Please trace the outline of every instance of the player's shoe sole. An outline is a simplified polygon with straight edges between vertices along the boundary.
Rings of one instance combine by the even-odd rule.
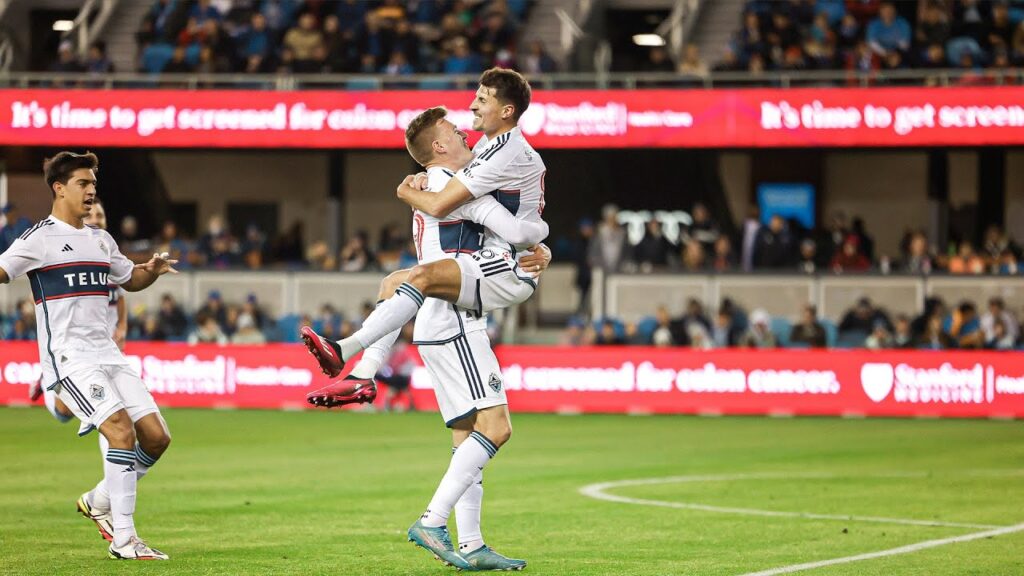
[[[376,381],[369,379],[363,379],[349,376],[306,395],[307,402],[315,406],[331,408],[348,404],[371,403],[376,399],[377,393]]]
[[[408,529],[408,540],[415,545],[432,553],[433,557],[445,565],[454,567],[460,570],[473,570],[472,566],[462,556],[455,552],[451,544],[449,535],[446,527],[433,528],[423,526],[419,520]]]
[[[484,546],[474,551],[461,556],[473,567],[466,570],[473,571],[521,571],[527,566],[526,560],[512,559],[504,556],[496,552],[488,546]]]
[[[77,509],[81,515],[93,522],[102,538],[109,542],[113,542],[112,525],[108,514],[96,514],[94,510],[89,506],[85,498],[85,493],[77,501]]]
[[[319,364],[323,373],[332,378],[337,377],[343,369],[344,363],[337,351],[324,338],[319,335],[310,327],[305,326],[300,329],[300,336],[311,355],[313,355]]]

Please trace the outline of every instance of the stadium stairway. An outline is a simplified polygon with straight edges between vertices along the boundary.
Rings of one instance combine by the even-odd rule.
[[[731,36],[740,27],[743,10],[746,0],[711,0],[703,3],[693,34],[692,41],[697,44],[704,61],[710,68],[720,61],[729,43]]]
[[[549,54],[559,63],[560,69],[564,70],[568,54],[562,50],[561,41],[561,21],[556,15],[557,9],[562,9],[574,18],[577,14],[579,4],[578,0],[540,0],[530,9],[525,27],[525,41],[521,43],[524,48],[531,40],[540,40]],[[584,27],[584,22],[576,22],[580,27]]]
[[[135,72],[138,67],[137,60],[138,48],[135,35],[139,28],[145,15],[149,10],[153,3],[136,0],[128,0],[119,2],[106,27],[103,34],[103,39],[107,44],[107,53],[114,65],[117,72]]]

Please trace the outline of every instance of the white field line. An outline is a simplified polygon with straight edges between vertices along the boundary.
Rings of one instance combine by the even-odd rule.
[[[926,549],[952,544],[966,542],[1024,531],[1024,523],[1011,526],[942,539],[931,540],[892,549],[851,556],[806,563],[787,566],[756,572],[748,573],[741,576],[774,576],[841,564],[911,553]]]
[[[899,524],[919,526],[986,529],[982,531],[954,537],[926,541],[891,549],[850,556],[792,565],[744,574],[741,576],[774,576],[841,564],[910,553],[930,548],[1024,531],[1024,523],[1005,527],[991,525],[849,515],[832,515],[712,506],[693,503],[663,501],[632,498],[608,494],[606,490],[630,486],[682,483],[738,481],[746,480],[830,479],[854,476],[820,473],[752,473],[737,474],[696,475],[626,480],[591,484],[580,488],[579,492],[588,497],[612,502],[744,515]],[[963,472],[968,475],[979,476],[1017,476],[1022,474],[1022,470],[980,470]],[[931,476],[926,473],[887,473],[879,474],[855,475],[859,477],[892,478],[923,478]]]

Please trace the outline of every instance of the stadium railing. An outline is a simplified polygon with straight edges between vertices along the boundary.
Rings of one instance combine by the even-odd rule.
[[[676,88],[709,89],[758,87],[790,88],[795,87],[857,86],[866,87],[979,85],[1024,85],[1024,68],[975,70],[955,69],[925,70],[915,69],[871,72],[867,73],[842,70],[795,71],[773,71],[755,75],[748,72],[717,72],[702,76],[688,76],[675,73],[560,73],[531,76],[530,80],[535,88],[549,90],[574,89],[637,89]],[[101,89],[181,89],[276,90],[281,91],[342,89],[355,91],[467,89],[476,86],[478,75],[453,75],[421,74],[401,76],[333,74],[164,74],[118,73],[99,75],[84,73],[10,72],[0,74],[0,88],[36,88],[77,86]]]

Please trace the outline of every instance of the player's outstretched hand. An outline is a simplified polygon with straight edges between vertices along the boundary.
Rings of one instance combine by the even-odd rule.
[[[154,253],[153,257],[148,262],[141,264],[137,264],[135,268],[144,270],[147,272],[158,275],[162,275],[166,273],[178,274],[178,271],[172,267],[179,262],[177,260],[169,258],[169,253],[165,252],[163,253]]]
[[[549,266],[551,259],[551,251],[545,244],[541,243],[530,247],[529,250],[531,254],[520,259],[519,263],[521,269],[535,278],[539,277]]]

